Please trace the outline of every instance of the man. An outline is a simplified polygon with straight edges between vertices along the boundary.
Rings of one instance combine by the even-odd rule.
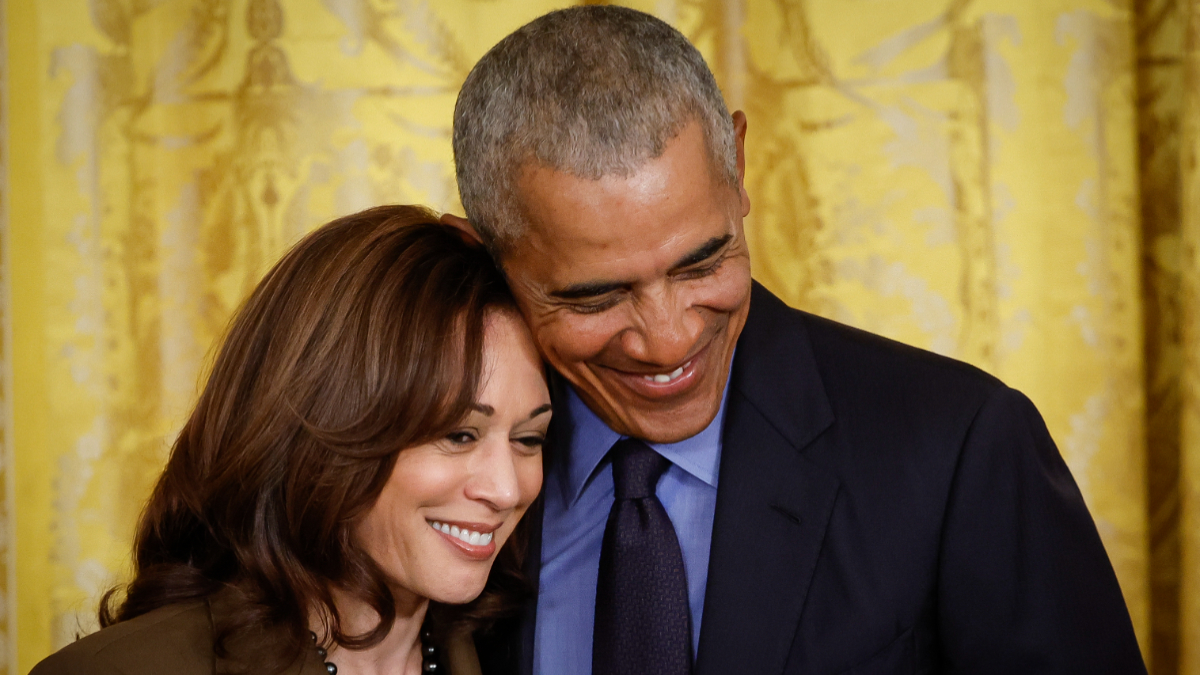
[[[972,367],[792,310],[752,281],[742,222],[751,205],[743,184],[746,116],[727,111],[710,72],[695,48],[663,22],[630,9],[592,6],[551,12],[505,38],[477,64],[464,85],[455,110],[454,145],[460,191],[470,222],[503,269],[545,358],[560,377],[541,513],[531,512],[530,574],[539,594],[518,623],[479,643],[486,667],[545,675],[598,673],[1142,673],[1144,668],[1114,573],[1076,486],[1031,402]]]

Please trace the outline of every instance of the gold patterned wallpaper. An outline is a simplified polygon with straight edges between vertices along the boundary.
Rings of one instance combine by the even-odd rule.
[[[692,38],[708,58],[733,108],[745,108],[754,275],[796,306],[980,365],[1036,401],[1089,502],[1122,584],[1144,650],[1155,673],[1200,675],[1200,179],[1200,0],[645,0],[625,3],[668,19]],[[3,0],[0,87],[0,253],[2,384],[0,515],[0,667],[20,673],[91,625],[96,595],[126,572],[131,526],[196,389],[213,343],[243,295],[288,244],[328,218],[381,202],[418,202],[458,211],[448,137],[454,96],[473,62],[505,33],[563,2],[494,0]]]

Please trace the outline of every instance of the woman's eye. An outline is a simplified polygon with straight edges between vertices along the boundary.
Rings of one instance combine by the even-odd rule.
[[[540,450],[543,446],[545,442],[545,437],[539,435],[537,436],[522,437],[514,439],[514,442],[532,450]]]
[[[446,435],[447,440],[457,445],[465,445],[474,442],[476,438],[475,434],[469,431],[454,431]]]

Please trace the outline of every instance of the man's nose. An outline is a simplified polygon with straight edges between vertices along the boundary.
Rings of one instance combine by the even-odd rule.
[[[520,497],[516,468],[511,445],[506,438],[488,437],[476,450],[476,455],[471,465],[471,475],[465,488],[466,496],[470,499],[484,502],[495,511],[504,511],[516,507]]]
[[[668,366],[680,365],[683,360],[690,356],[704,329],[704,319],[680,293],[664,290],[653,293],[647,293],[635,303],[636,318],[634,330],[627,331],[624,340],[627,354],[646,363]]]

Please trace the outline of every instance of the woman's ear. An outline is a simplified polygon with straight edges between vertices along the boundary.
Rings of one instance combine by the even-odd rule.
[[[470,244],[482,245],[482,240],[474,228],[466,218],[447,213],[439,217],[439,222],[443,225],[450,227],[458,231],[465,241]]]

